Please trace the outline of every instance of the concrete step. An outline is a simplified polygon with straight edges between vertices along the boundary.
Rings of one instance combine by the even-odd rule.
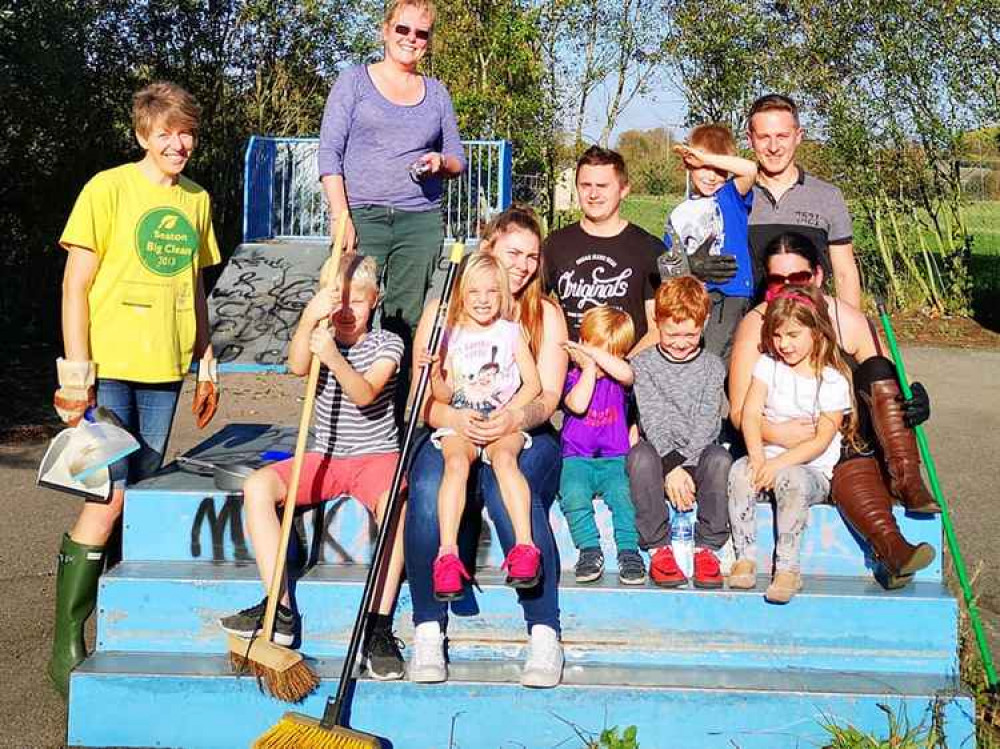
[[[950,674],[957,671],[957,603],[940,583],[918,583],[889,594],[872,582],[859,579],[809,577],[801,594],[785,607],[766,603],[762,594],[767,582],[762,577],[756,591],[669,590],[621,585],[609,575],[600,584],[578,585],[564,578],[559,595],[566,655],[571,662],[609,662],[659,665],[764,667]],[[254,565],[125,562],[102,578],[98,611],[98,648],[103,651],[225,653],[226,641],[216,619],[256,603],[264,594]],[[482,591],[453,604],[449,631],[452,655],[457,659],[508,658],[520,652],[527,635],[515,594],[496,572],[480,571]],[[327,565],[310,569],[294,586],[303,624],[302,651],[314,657],[338,657],[345,652],[366,568]],[[412,642],[411,605],[408,588],[404,584],[396,616],[397,631],[405,642]]]
[[[243,526],[241,496],[217,491],[211,477],[193,475],[170,465],[159,475],[130,488],[125,509],[124,559],[136,561],[250,561],[253,557],[253,548]],[[367,563],[375,529],[362,505],[348,498],[338,498],[300,514],[296,519],[298,558],[321,564]],[[803,571],[809,575],[869,577],[874,566],[869,548],[846,526],[836,509],[826,504],[810,508],[810,523],[802,542]],[[283,426],[229,425],[189,454],[205,460],[263,465],[260,455],[267,450],[293,450],[294,434]],[[941,549],[941,525],[938,516],[908,516],[898,507],[895,513],[904,533],[914,543],[925,541]],[[760,505],[758,514],[759,536],[758,568],[767,573],[771,568],[774,532],[772,506]],[[577,557],[564,517],[556,504],[549,515],[559,548],[563,569],[572,571]],[[498,568],[504,556],[490,523],[484,519],[478,559],[479,566]],[[610,513],[601,501],[594,504],[609,572],[617,572]],[[919,581],[941,581],[941,554],[932,565],[916,574]]]
[[[351,726],[384,738],[383,745],[405,749],[580,746],[582,736],[596,736],[604,727],[636,725],[642,747],[697,747],[705,749],[789,749],[827,744],[830,738],[823,726],[836,723],[887,736],[886,708],[911,726],[929,728],[936,713],[949,746],[974,747],[974,703],[953,678],[907,674],[830,673],[796,669],[665,668],[584,663],[566,666],[563,686],[549,690],[529,690],[518,685],[518,663],[473,661],[453,664],[446,685],[416,685],[405,682],[359,681],[351,708]],[[226,658],[217,656],[98,653],[72,674],[67,744],[82,747],[183,747],[187,749],[227,749],[245,746],[281,719],[288,706],[260,694],[252,678],[233,676]],[[336,686],[341,664],[336,660],[313,662],[323,681],[318,691],[293,710],[318,718]]]

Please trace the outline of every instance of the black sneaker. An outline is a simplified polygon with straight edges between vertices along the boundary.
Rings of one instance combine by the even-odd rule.
[[[373,678],[379,680],[395,680],[403,678],[405,672],[404,667],[404,661],[400,649],[403,644],[389,628],[378,628],[371,631],[367,636],[363,651],[363,661],[368,674]]]
[[[619,581],[625,585],[642,585],[646,583],[647,579],[646,569],[642,558],[638,551],[634,550],[624,550],[618,552]]]
[[[229,616],[219,619],[220,627],[228,633],[248,640],[261,630],[265,614],[267,599],[265,598],[256,605]],[[287,647],[291,646],[294,640],[297,618],[292,610],[279,603],[276,616],[273,640],[276,644]]]
[[[599,547],[589,547],[580,550],[579,557],[575,567],[575,578],[577,583],[585,583],[597,581],[602,577],[604,569],[605,560],[602,552]]]

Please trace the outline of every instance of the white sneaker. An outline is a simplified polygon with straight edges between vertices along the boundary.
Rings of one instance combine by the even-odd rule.
[[[561,681],[564,663],[564,658],[562,646],[554,629],[545,625],[536,625],[532,627],[526,661],[522,671],[521,682],[523,686],[541,688],[549,688],[557,686]]]
[[[444,656],[444,637],[438,622],[434,621],[420,623],[416,628],[414,635],[414,650],[408,666],[408,674],[410,682],[421,683],[439,683],[447,680],[447,668]]]

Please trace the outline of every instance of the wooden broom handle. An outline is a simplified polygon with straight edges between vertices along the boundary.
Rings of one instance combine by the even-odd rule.
[[[268,642],[272,639],[286,563],[288,546],[294,519],[297,493],[306,450],[309,429],[319,377],[321,364],[317,355],[313,354],[311,358],[304,403],[301,414],[291,474],[282,514],[281,533],[271,582],[269,587],[262,635]],[[334,282],[338,277],[348,214],[345,210],[339,217],[334,241],[331,248],[331,259],[324,287]],[[319,323],[320,329],[327,329],[327,319]]]

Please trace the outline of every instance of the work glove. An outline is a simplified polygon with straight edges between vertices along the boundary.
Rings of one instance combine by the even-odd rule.
[[[199,361],[197,379],[192,409],[198,428],[202,429],[211,421],[217,410],[221,388],[219,384],[217,366],[217,361],[213,358]]]
[[[688,263],[692,274],[704,282],[719,283],[724,283],[734,277],[737,271],[737,262],[735,256],[726,254],[712,255],[708,252],[715,240],[715,235],[709,235],[701,244],[696,251],[688,256]]]
[[[60,357],[57,361],[57,375],[59,387],[54,393],[53,404],[60,419],[70,426],[76,426],[88,407],[96,405],[96,364],[92,361],[70,361]]]
[[[930,416],[930,403],[929,396],[924,386],[919,382],[912,382],[911,387],[911,399],[904,399],[901,393],[897,398],[903,404],[903,421],[908,428],[912,428],[927,421]]]

